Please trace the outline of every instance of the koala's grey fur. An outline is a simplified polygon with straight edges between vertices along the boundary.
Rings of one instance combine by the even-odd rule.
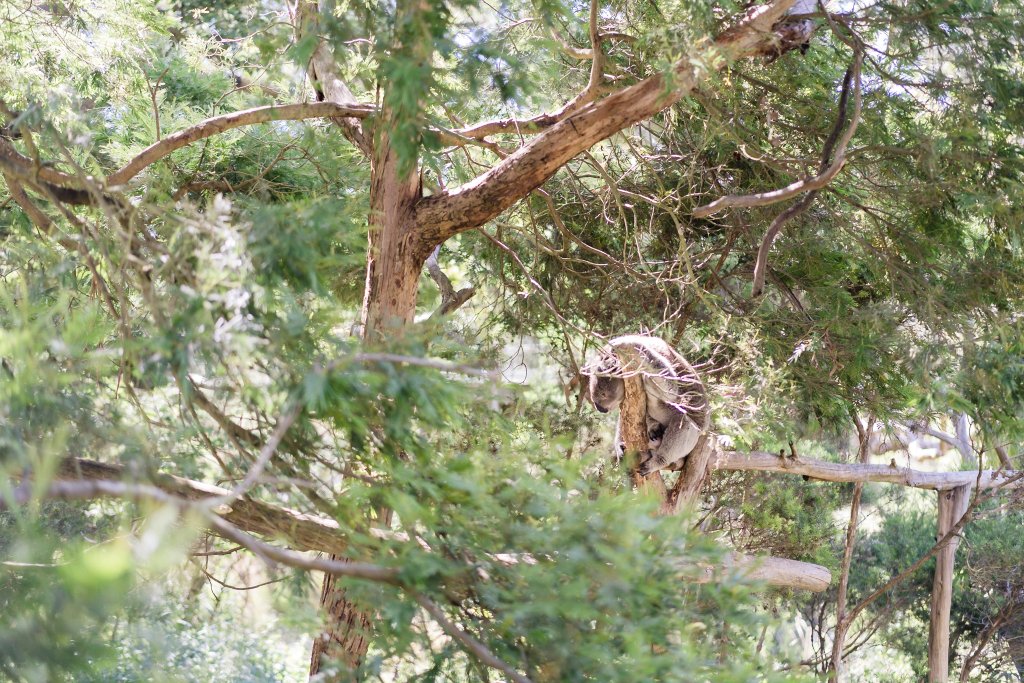
[[[633,372],[624,370],[616,350],[626,348],[634,351],[642,366],[638,370],[646,396],[647,412],[648,449],[638,464],[638,471],[642,476],[669,467],[678,468],[684,459],[695,447],[701,434],[710,427],[708,402],[705,388],[693,367],[676,351],[661,339],[646,335],[627,335],[612,339],[599,353],[598,357],[584,368],[584,373],[589,375],[589,397],[599,412],[605,413],[618,408],[625,396],[624,378]],[[621,416],[616,427],[615,441],[616,455],[620,458],[624,450],[621,435]]]

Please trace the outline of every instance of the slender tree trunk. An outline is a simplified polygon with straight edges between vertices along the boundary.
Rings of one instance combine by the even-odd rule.
[[[836,602],[836,626],[833,640],[831,680],[835,683],[844,683],[847,679],[847,671],[843,656],[846,635],[853,621],[847,618],[847,598],[849,577],[859,517],[859,513],[864,483],[858,481],[855,485],[845,543]],[[870,440],[875,421],[873,417],[868,420],[866,427],[862,425],[859,418],[855,414],[853,418],[858,434],[858,462],[866,465],[870,454]]]
[[[367,271],[362,312],[362,338],[371,342],[381,339],[387,331],[397,329],[411,322],[414,318],[419,273],[430,250],[416,243],[411,208],[420,195],[418,172],[401,174],[397,158],[385,137],[381,136],[372,161]],[[336,577],[329,575],[324,580],[321,596],[321,606],[327,616],[327,624],[323,633],[314,643],[311,655],[310,676],[321,673],[325,658],[337,663],[342,670],[334,680],[352,680],[352,674],[366,655],[372,630],[372,612],[368,607],[352,601],[345,589],[336,587]],[[383,510],[375,522],[386,527],[391,522],[391,511]]]
[[[949,679],[949,641],[951,604],[953,591],[954,563],[956,550],[959,544],[959,539],[955,537],[937,553],[932,595],[929,646],[929,683],[946,683]],[[949,532],[965,513],[970,499],[970,486],[966,485],[938,492],[938,534],[940,538]]]

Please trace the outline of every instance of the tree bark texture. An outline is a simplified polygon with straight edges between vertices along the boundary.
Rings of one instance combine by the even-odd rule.
[[[381,134],[372,162],[370,195],[371,203],[366,281],[362,314],[362,337],[372,343],[382,338],[387,331],[399,329],[413,320],[420,271],[430,251],[416,248],[412,227],[410,209],[419,197],[419,182],[417,173],[401,174],[397,158],[385,135]],[[366,654],[372,625],[371,610],[352,601],[345,590],[337,587],[335,575],[325,575],[320,604],[329,619],[324,632],[315,640],[311,654],[310,676],[320,673],[324,656],[351,671],[357,668]],[[384,511],[377,523],[387,526],[391,518],[390,511]]]
[[[949,654],[950,620],[956,550],[959,544],[959,537],[953,537],[935,556],[936,564],[931,601],[931,610],[928,659],[929,667],[929,683],[946,683],[949,679]],[[947,534],[966,512],[970,497],[971,486],[965,485],[938,493],[938,526],[937,533],[939,538]]]

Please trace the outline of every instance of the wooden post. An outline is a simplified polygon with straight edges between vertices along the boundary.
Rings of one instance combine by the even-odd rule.
[[[946,683],[949,679],[949,642],[951,605],[953,589],[954,561],[956,550],[959,544],[959,537],[954,537],[936,555],[936,564],[931,601],[931,610],[929,648],[929,683]],[[938,495],[938,539],[947,534],[960,519],[966,511],[970,496],[971,485],[963,485],[947,490],[939,490]]]

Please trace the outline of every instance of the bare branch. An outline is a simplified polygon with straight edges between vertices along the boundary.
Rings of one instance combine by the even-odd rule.
[[[256,461],[249,470],[243,480],[225,497],[212,499],[205,504],[209,505],[228,505],[238,499],[256,484],[270,460],[283,440],[285,435],[291,426],[302,412],[303,405],[296,400],[282,415],[270,437],[261,449]]]
[[[497,657],[482,643],[450,621],[438,605],[418,592],[410,591],[411,597],[426,610],[441,627],[447,633],[467,650],[483,663],[504,673],[518,683],[531,683],[529,678],[521,674],[515,669]]]
[[[442,245],[437,245],[426,262],[426,266],[431,277],[437,285],[441,295],[441,304],[431,317],[447,315],[459,308],[475,295],[476,291],[473,287],[464,288],[456,292],[450,280],[440,267],[437,258]]]
[[[144,150],[119,170],[108,176],[107,185],[120,185],[126,183],[151,164],[167,156],[174,151],[195,142],[238,127],[285,120],[302,120],[314,118],[363,118],[376,112],[376,108],[372,106],[351,104],[343,105],[330,102],[313,102],[259,107],[214,117],[166,137]]]
[[[226,520],[247,532],[282,540],[294,549],[342,554],[348,549],[348,540],[335,520],[303,513],[292,509],[274,506],[258,500],[243,497],[236,500],[229,506],[216,506],[214,511]],[[156,488],[176,498],[203,503],[212,499],[226,499],[232,492],[221,487],[171,475],[158,475],[154,480]],[[83,459],[69,459],[61,465],[58,476],[71,481],[104,481],[119,482],[132,475],[124,467]]]
[[[703,565],[699,567],[701,574],[693,578],[694,583],[702,584],[718,580],[720,576],[731,574],[740,576],[745,581],[760,582],[770,586],[791,588],[813,592],[821,592],[827,589],[831,582],[831,571],[820,565],[777,557],[752,556],[734,552],[727,555],[720,566]],[[678,567],[687,575],[693,575],[693,562],[681,561]]]
[[[755,451],[750,453],[722,452],[711,466],[717,469],[741,471],[765,471],[808,476],[819,480],[837,482],[868,482],[891,483],[929,490],[946,490],[969,484],[981,489],[992,488],[1018,488],[1024,486],[1024,472],[997,470],[944,472],[931,472],[896,466],[894,462],[889,465],[832,463],[826,461],[797,458],[785,458],[773,453]]]
[[[863,489],[863,482],[857,482],[854,487],[854,491],[850,509],[850,516],[847,529],[836,600],[836,626],[833,638],[832,660],[831,665],[837,682],[844,679],[844,654],[845,638],[852,621],[847,619],[847,590],[857,528],[859,521],[860,507]],[[870,454],[870,435],[874,425],[874,417],[869,418],[867,424],[863,425],[857,415],[852,416],[858,435],[858,464],[866,464]]]

